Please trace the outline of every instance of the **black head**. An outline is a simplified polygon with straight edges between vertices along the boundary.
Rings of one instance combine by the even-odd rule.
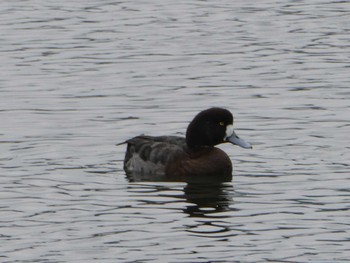
[[[227,110],[222,108],[211,108],[201,112],[197,115],[195,117],[189,125],[187,129],[186,136],[186,142],[189,148],[195,150],[204,147],[212,147],[215,145],[225,142],[228,136],[230,136],[233,132],[233,117],[231,113]]]

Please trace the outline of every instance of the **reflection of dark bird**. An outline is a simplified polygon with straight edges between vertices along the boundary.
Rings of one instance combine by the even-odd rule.
[[[186,181],[190,178],[194,179],[200,177],[218,177],[225,181],[232,180],[232,164],[226,153],[220,149],[213,146],[222,143],[229,142],[240,146],[244,148],[251,148],[251,145],[238,137],[233,130],[233,116],[228,110],[220,108],[210,108],[199,113],[188,126],[185,138],[174,136],[161,136],[157,137],[145,136],[138,136],[126,141],[127,145],[127,149],[124,162],[124,169],[129,174],[164,175],[169,180],[182,181]]]
[[[185,197],[188,203],[194,204],[188,206],[184,211],[192,216],[202,217],[208,214],[221,212],[225,211],[230,210],[230,206],[233,202],[233,188],[231,184],[223,184],[219,183],[215,184],[189,183],[184,189]],[[213,208],[209,210],[202,208]]]

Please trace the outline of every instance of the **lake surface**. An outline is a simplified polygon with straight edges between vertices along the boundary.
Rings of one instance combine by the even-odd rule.
[[[280,262],[350,262],[350,146],[350,87],[350,4],[346,1],[99,1],[35,1],[7,0],[0,3],[0,119],[0,243],[0,262]],[[235,117],[236,132],[255,147],[251,151],[222,144],[234,164],[233,182],[212,185],[129,180],[122,169],[125,147],[115,145],[138,134],[161,135],[184,135],[188,123],[198,111],[217,105],[230,109]]]

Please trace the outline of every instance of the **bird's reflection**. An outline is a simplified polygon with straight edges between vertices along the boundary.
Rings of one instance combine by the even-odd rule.
[[[230,206],[233,202],[233,187],[231,183],[204,184],[200,183],[188,183],[184,188],[184,192],[186,200],[189,204],[184,211],[188,214],[192,216],[200,217],[204,217],[210,214],[227,211],[230,210]]]
[[[185,201],[187,205],[183,208],[183,212],[194,217],[204,217],[225,211],[232,210],[233,197],[234,192],[232,183],[222,179],[214,179],[218,177],[202,178],[198,179],[190,178],[190,180],[170,180],[169,177],[164,177],[155,175],[151,177],[140,174],[127,174],[127,179],[132,183],[137,183],[132,186],[132,189],[136,190],[138,183],[147,183],[147,191],[145,188],[145,184],[140,184],[139,187],[145,190],[145,194],[152,192],[152,199],[154,202],[154,193],[156,192],[157,196],[162,197],[168,197],[173,198],[179,202]],[[182,187],[179,189],[179,184]]]

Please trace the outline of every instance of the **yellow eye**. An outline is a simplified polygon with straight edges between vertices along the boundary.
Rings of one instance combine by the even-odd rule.
[[[219,122],[220,127],[221,126],[224,126],[225,125],[224,122],[220,121],[222,122]]]

